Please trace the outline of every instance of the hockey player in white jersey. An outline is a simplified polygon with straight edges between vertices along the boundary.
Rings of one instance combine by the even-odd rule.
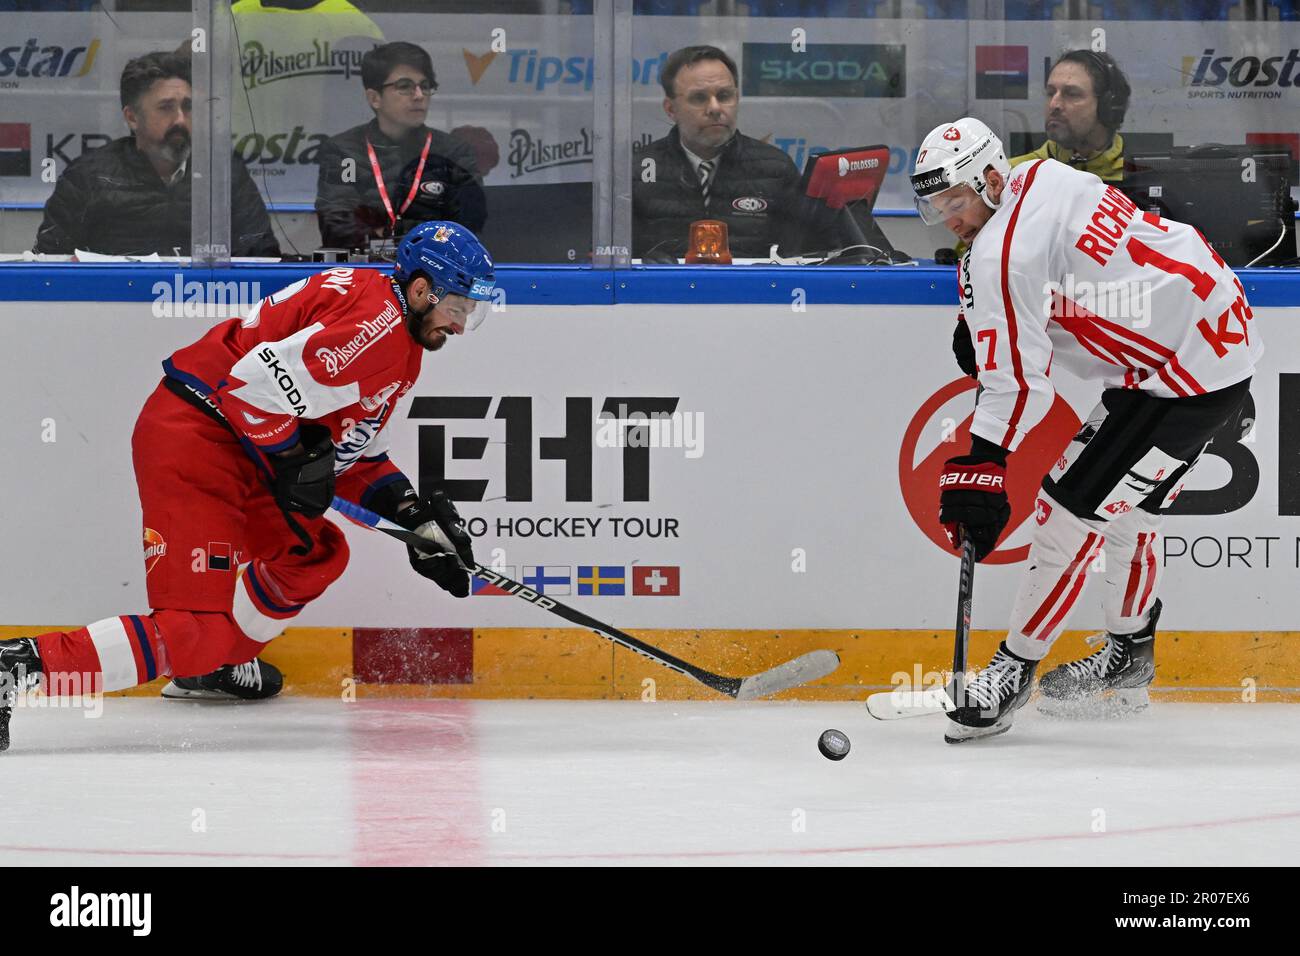
[[[960,366],[980,383],[970,453],[947,461],[940,483],[941,520],[956,548],[969,535],[980,561],[993,550],[1010,517],[1004,482],[1007,457],[1046,415],[1055,396],[1048,372],[1058,366],[1104,386],[1100,402],[1042,483],[1031,549],[1006,638],[949,717],[945,738],[953,743],[1005,732],[1031,693],[1036,667],[1060,634],[1098,555],[1104,552],[1105,633],[1096,652],[1042,675],[1042,709],[1060,709],[1105,697],[1117,707],[1143,707],[1154,672],[1154,636],[1160,610],[1158,538],[1162,517],[1215,432],[1239,418],[1263,344],[1240,281],[1194,227],[1141,211],[1124,195],[1095,176],[1049,159],[1009,168],[1000,140],[978,119],[965,118],[934,128],[922,142],[912,180],[918,210],[926,224],[942,224],[970,246],[958,266],[960,313],[953,343]]]

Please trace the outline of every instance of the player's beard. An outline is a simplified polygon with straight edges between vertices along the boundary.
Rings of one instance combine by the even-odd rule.
[[[423,311],[417,312],[413,310],[408,311],[405,320],[408,332],[415,341],[424,349],[431,352],[439,350],[446,343],[446,332],[439,332],[438,338],[431,344],[424,338],[424,321],[433,310],[435,304],[429,304]]]

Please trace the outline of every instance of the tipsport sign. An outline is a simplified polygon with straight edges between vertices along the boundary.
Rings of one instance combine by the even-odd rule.
[[[595,57],[588,55],[559,56],[538,48],[511,48],[502,53],[461,50],[472,86],[479,86],[485,79],[506,84],[511,90],[530,89],[539,92],[565,90],[588,93],[593,90],[595,75]],[[669,54],[666,50],[650,56],[634,58],[632,62],[632,82],[634,86],[658,86],[661,70]]]

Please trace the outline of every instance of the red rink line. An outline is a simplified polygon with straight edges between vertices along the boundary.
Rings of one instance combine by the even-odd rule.
[[[100,856],[145,857],[180,857],[234,859],[311,860],[344,861],[346,857],[340,854],[284,853],[269,852],[265,853],[241,852],[161,850],[153,851],[134,849],[112,849],[77,847],[52,847],[9,845],[0,845],[0,852],[64,854]]]
[[[1075,840],[1094,840],[1110,837],[1138,836],[1154,833],[1220,827],[1261,822],[1268,822],[1300,818],[1300,810],[1284,813],[1201,822],[1162,825],[1132,829],[1083,834],[1061,834],[964,841],[900,844],[837,848],[827,848],[676,852],[561,854],[508,854],[492,857],[498,861],[529,861],[598,859],[613,860],[634,859],[729,858],[749,856],[818,856],[917,850],[944,849],[1057,842]]]

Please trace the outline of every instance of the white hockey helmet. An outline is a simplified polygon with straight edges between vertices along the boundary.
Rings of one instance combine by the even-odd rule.
[[[931,198],[963,184],[970,185],[989,208],[997,209],[997,205],[989,199],[986,187],[985,170],[991,166],[1006,179],[1011,169],[1000,140],[984,122],[971,117],[965,117],[936,127],[923,139],[911,179],[917,209],[927,226],[942,223],[946,217],[932,206]]]

